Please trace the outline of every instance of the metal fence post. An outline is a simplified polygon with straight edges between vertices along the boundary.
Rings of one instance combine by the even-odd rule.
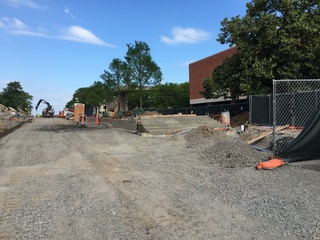
[[[275,154],[276,150],[276,82],[273,78],[273,112],[272,114],[273,118],[272,122],[273,120],[273,157],[275,157],[276,153]]]

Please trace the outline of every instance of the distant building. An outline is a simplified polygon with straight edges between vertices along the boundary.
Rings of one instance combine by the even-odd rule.
[[[105,110],[117,112],[117,111],[126,112],[128,111],[127,98],[127,91],[122,91],[113,101],[104,106],[101,106],[100,109],[101,112],[105,111]]]
[[[236,52],[236,48],[233,47],[216,54],[210,56],[193,63],[189,64],[189,74],[190,96],[190,105],[193,106],[201,105],[205,105],[218,102],[225,102],[224,98],[214,99],[205,99],[199,92],[204,90],[203,85],[203,80],[206,78],[211,76],[211,74],[217,66],[221,65],[223,61],[227,58],[232,56]]]

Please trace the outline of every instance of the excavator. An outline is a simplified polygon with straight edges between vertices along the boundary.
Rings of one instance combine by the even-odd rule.
[[[37,110],[40,104],[43,103],[47,105],[47,107],[46,108],[42,110],[42,116],[45,117],[54,117],[54,112],[55,114],[54,108],[50,105],[51,104],[43,99],[40,99],[35,108]]]

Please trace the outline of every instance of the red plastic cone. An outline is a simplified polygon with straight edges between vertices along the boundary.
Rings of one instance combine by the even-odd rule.
[[[96,113],[96,119],[95,124],[98,125],[99,125],[99,122],[98,113]]]

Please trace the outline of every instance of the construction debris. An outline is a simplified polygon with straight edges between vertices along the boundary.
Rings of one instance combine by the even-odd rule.
[[[275,158],[272,159],[264,162],[259,162],[257,166],[258,171],[259,170],[264,169],[269,170],[274,169],[278,167],[282,166],[286,163],[281,159]]]
[[[265,137],[272,134],[273,132],[273,130],[269,130],[251,139],[247,142],[247,144],[251,144],[258,141],[259,140],[260,140]],[[289,125],[284,125],[286,126],[281,126],[277,127],[275,131],[278,132],[289,127]]]

